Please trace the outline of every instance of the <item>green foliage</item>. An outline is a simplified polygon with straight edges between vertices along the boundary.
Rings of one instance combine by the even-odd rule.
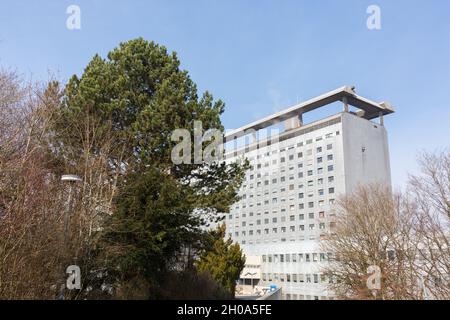
[[[168,54],[165,47],[138,38],[121,44],[109,53],[106,60],[96,55],[88,65],[80,78],[73,76],[66,87],[63,102],[54,123],[55,139],[54,149],[68,164],[72,172],[84,173],[86,164],[82,163],[88,153],[92,156],[106,156],[111,170],[111,177],[124,169],[138,171],[147,166],[158,167],[161,171],[168,172],[190,190],[189,201],[195,201],[198,208],[210,219],[218,219],[217,213],[228,211],[229,205],[237,200],[237,191],[249,163],[239,164],[210,163],[175,165],[171,160],[171,151],[175,144],[170,138],[174,129],[187,129],[194,136],[194,121],[201,121],[204,132],[210,129],[223,129],[220,118],[225,106],[222,101],[214,101],[212,95],[206,92],[199,99],[196,86],[185,71],[179,68],[180,63],[175,53]]]
[[[151,286],[156,286],[159,277],[170,269],[177,261],[177,256],[185,244],[190,242],[193,234],[199,233],[199,223],[196,217],[192,215],[190,203],[186,202],[185,192],[173,178],[160,172],[156,169],[152,168],[143,173],[134,173],[127,177],[126,181],[116,200],[116,211],[107,222],[103,234],[103,246],[106,250],[106,256],[111,266],[119,271],[121,281],[128,281],[138,276],[142,276]]]
[[[115,284],[119,283],[124,297],[130,296],[127,291],[139,283],[139,296],[156,296],[155,292],[163,286],[161,279],[166,275],[187,268],[190,273],[193,258],[202,246],[207,233],[204,227],[211,221],[218,221],[238,198],[237,190],[242,182],[248,163],[241,164],[209,163],[176,165],[171,160],[171,152],[176,143],[171,141],[172,132],[176,129],[187,129],[194,137],[194,121],[201,121],[204,132],[210,129],[223,129],[220,118],[225,106],[221,101],[215,101],[207,91],[199,98],[196,86],[186,71],[180,69],[180,63],[175,53],[169,54],[165,48],[139,38],[121,44],[109,53],[105,60],[96,54],[80,77],[73,76],[66,86],[63,99],[53,123],[55,140],[52,146],[57,158],[68,166],[73,173],[78,173],[90,181],[92,175],[99,174],[98,182],[111,186],[112,194],[118,189],[110,215],[103,221],[100,241],[94,251],[99,253],[97,270],[107,270],[108,276]],[[231,259],[236,259],[241,253],[239,248],[224,243]],[[227,265],[227,279],[233,278],[239,265]],[[92,164],[109,167],[103,172],[92,168]],[[229,289],[235,285],[220,278],[222,285]],[[98,203],[111,203],[106,199],[101,199],[102,191],[98,193]]]
[[[96,55],[88,65],[80,78],[74,75],[67,85],[59,126],[60,139],[69,141],[76,157],[77,148],[82,150],[83,142],[77,127],[85,119],[90,118],[100,124],[97,135],[112,133],[115,144],[119,145],[139,163],[166,164],[170,163],[170,153],[174,143],[169,140],[172,132],[176,128],[193,130],[193,120],[202,121],[204,131],[212,128],[223,129],[219,117],[225,108],[221,101],[214,101],[212,96],[206,91],[199,99],[196,86],[185,71],[179,68],[180,63],[175,53],[169,54],[165,47],[138,38],[121,44],[109,53],[106,60]],[[94,152],[99,152],[102,146],[97,144],[99,140],[94,139],[90,141]],[[111,158],[119,159],[119,154],[111,154]],[[122,148],[117,148],[118,152],[122,152]]]
[[[226,228],[225,224],[221,224],[217,229],[211,232],[212,246],[206,250],[197,263],[198,270],[202,272],[207,272],[231,294],[234,295],[236,282],[245,265],[245,257],[238,243],[233,243],[232,238],[225,239]]]

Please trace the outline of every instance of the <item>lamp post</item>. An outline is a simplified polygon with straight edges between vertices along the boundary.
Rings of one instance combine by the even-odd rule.
[[[68,182],[69,184],[69,192],[67,201],[68,203],[68,207],[64,214],[64,243],[66,243],[67,239],[68,230],[71,207],[72,189],[74,184],[78,182],[81,182],[82,180],[79,176],[70,174],[66,175],[62,175],[61,180],[63,182]]]
[[[80,177],[76,175],[69,174],[67,175],[62,175],[61,177],[61,181],[69,184],[69,192],[67,200],[67,208],[64,213],[64,228],[63,241],[63,245],[61,249],[67,245],[68,232],[69,222],[71,207],[72,197],[72,193],[73,185],[78,182],[83,181]],[[65,279],[63,278],[60,288],[60,294],[58,298],[64,300],[65,298],[64,292],[65,286],[64,282]]]

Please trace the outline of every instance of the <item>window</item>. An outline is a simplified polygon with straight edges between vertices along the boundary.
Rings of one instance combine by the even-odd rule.
[[[308,176],[312,176],[313,174],[313,170],[308,170],[307,174]]]
[[[297,254],[292,254],[292,262],[297,262]]]
[[[325,217],[325,213],[326,212],[322,211],[320,212],[319,213],[319,218],[322,219]]]
[[[319,229],[322,230],[326,229],[325,228],[325,223],[320,223],[319,225]]]
[[[294,159],[294,155],[289,155],[289,159],[290,161]]]
[[[303,199],[304,197],[304,193],[299,193],[298,196],[299,199]]]
[[[310,262],[310,254],[306,253],[308,254],[305,254],[305,260],[306,262]]]
[[[305,230],[305,226],[303,225],[299,225],[299,229],[300,231],[304,231]]]
[[[308,208],[313,208],[314,206],[314,202],[309,202],[308,204]]]
[[[320,178],[317,180],[318,184],[319,185],[323,185],[323,178]]]
[[[298,158],[302,158],[303,157],[303,153],[301,152],[298,153]]]
[[[295,215],[291,215],[290,217],[290,221],[295,221]]]
[[[295,232],[295,226],[290,226],[290,232]]]
[[[334,176],[329,176],[328,179],[329,184],[330,183],[334,182]]]
[[[305,216],[304,218],[304,214],[300,214],[299,216],[299,220],[304,220]]]
[[[315,224],[310,224],[309,226],[309,230],[312,230],[310,231],[314,230],[315,226]]]
[[[333,156],[334,155],[330,154],[328,155],[327,156],[327,160],[329,161],[333,160]]]
[[[334,166],[333,165],[329,165],[328,168],[328,172],[332,172],[334,170]]]
[[[306,276],[306,283],[311,283],[311,276],[312,275],[308,274]]]
[[[330,193],[328,194],[333,194],[335,191],[334,187],[330,187],[332,188],[329,188],[328,192]]]
[[[328,144],[327,146],[327,150],[332,150],[333,149],[333,145],[332,144]]]
[[[319,189],[318,192],[319,196],[323,196],[324,194],[324,190],[323,189]]]
[[[395,251],[393,250],[388,250],[387,252],[387,256],[389,261],[394,261],[395,259]]]
[[[318,174],[323,174],[323,168],[318,168],[317,171]]]
[[[323,162],[323,158],[322,157],[318,157],[317,160],[317,162],[318,164]]]
[[[309,219],[314,219],[314,213],[309,213]]]
[[[317,147],[316,151],[317,153],[321,153],[322,151],[322,147]]]
[[[283,163],[285,162],[285,157],[281,157],[280,162]]]

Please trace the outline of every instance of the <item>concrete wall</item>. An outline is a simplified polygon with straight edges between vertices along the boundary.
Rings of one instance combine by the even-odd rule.
[[[355,190],[358,185],[370,183],[379,183],[391,187],[391,182],[390,165],[387,132],[385,127],[380,125],[345,112],[342,116],[342,126],[343,150],[345,178],[345,192],[349,193]]]

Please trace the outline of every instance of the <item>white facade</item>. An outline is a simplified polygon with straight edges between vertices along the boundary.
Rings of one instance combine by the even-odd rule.
[[[321,273],[321,269],[327,261],[328,254],[320,250],[320,241],[333,229],[334,219],[333,205],[339,195],[351,192],[360,184],[375,182],[391,185],[387,133],[383,125],[377,124],[354,113],[345,111],[315,122],[305,125],[290,126],[269,143],[258,140],[239,151],[227,155],[227,161],[233,161],[238,157],[247,157],[252,167],[246,174],[246,178],[240,190],[241,200],[233,205],[226,217],[227,231],[234,241],[239,243],[247,256],[251,257],[247,265],[255,267],[250,262],[260,257],[259,280],[251,285],[265,286],[274,285],[281,287],[284,299],[329,299],[333,294],[327,291],[326,280]],[[240,284],[248,284],[247,277],[243,273]],[[252,282],[256,278],[252,275]]]

